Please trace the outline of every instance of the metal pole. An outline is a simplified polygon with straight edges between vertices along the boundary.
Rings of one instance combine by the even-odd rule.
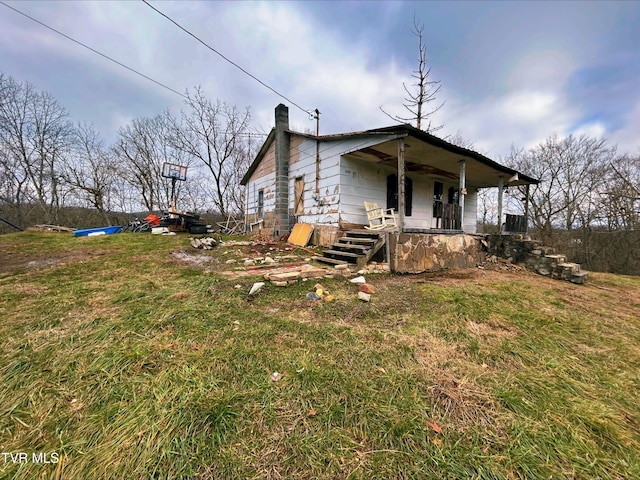
[[[176,177],[172,177],[172,182],[171,201],[173,202],[174,208],[175,209],[177,210],[177,200],[175,197],[175,188],[177,180],[177,178]]]

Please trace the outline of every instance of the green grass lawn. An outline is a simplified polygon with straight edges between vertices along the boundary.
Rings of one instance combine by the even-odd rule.
[[[337,298],[330,303],[305,300],[315,280],[283,288],[268,284],[252,298],[246,292],[259,277],[232,277],[222,272],[233,269],[225,261],[250,255],[250,247],[220,247],[207,253],[190,248],[187,236],[124,234],[86,238],[29,232],[0,236],[0,441],[4,457],[0,456],[0,478],[130,479],[165,478],[233,479],[238,478],[362,479],[467,478],[499,479],[590,478],[623,479],[640,478],[640,278],[594,274],[587,285],[579,286],[527,273],[472,270],[415,276],[369,275],[367,280],[377,288],[370,304],[358,301],[355,286],[342,277],[320,281]],[[177,260],[176,250],[209,257],[202,265]],[[31,454],[54,454],[55,463],[35,463]],[[22,451],[28,454],[28,461],[14,461]],[[283,375],[276,383],[269,377],[276,371]]]

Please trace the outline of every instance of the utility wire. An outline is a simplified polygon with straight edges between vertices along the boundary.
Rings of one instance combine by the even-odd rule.
[[[146,0],[142,0],[145,4],[189,35],[207,48],[212,51],[231,64],[277,95],[284,99],[305,113],[314,118],[315,112],[305,109],[271,87],[233,61],[209,45],[164,13],[153,6]]]
[[[0,0],[0,4],[16,12],[50,30],[83,47],[93,52],[142,77],[182,97],[187,100],[190,100],[187,96],[156,80],[120,62],[105,54],[100,52],[89,46],[40,21],[29,15]]]

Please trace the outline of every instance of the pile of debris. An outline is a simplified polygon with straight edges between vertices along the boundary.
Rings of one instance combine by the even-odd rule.
[[[482,263],[478,264],[477,268],[483,270],[503,271],[516,272],[524,272],[528,270],[524,266],[514,263],[510,260],[498,257],[495,255],[491,255]]]
[[[218,242],[214,238],[208,237],[202,238],[190,238],[190,243],[192,247],[198,249],[211,250],[217,246]]]

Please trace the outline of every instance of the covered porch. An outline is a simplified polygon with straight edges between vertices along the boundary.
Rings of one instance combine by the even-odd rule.
[[[517,218],[509,216],[509,229],[526,233],[529,204],[528,199],[529,185],[538,183],[538,181],[471,150],[451,144],[439,138],[407,125],[400,125],[370,131],[366,133],[385,135],[385,141],[349,152],[344,156],[348,161],[372,168],[385,169],[382,175],[386,176],[386,198],[376,198],[385,208],[394,208],[397,216],[397,230],[401,233],[476,233],[477,190],[487,188],[498,188],[498,211],[499,225],[503,224],[503,195],[506,187],[525,186],[524,215]],[[377,182],[382,181],[378,174]]]

